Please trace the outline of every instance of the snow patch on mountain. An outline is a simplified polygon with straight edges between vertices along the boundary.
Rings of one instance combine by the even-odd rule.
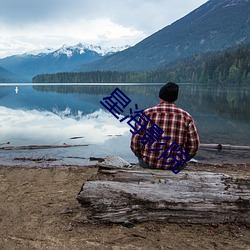
[[[71,46],[64,44],[61,48],[57,49],[50,48],[46,48],[42,50],[32,51],[30,53],[26,53],[24,54],[25,56],[29,55],[42,56],[49,54],[53,54],[54,57],[58,57],[62,55],[66,55],[69,59],[70,58],[75,54],[83,54],[87,52],[85,51],[92,51],[102,56],[115,53],[126,49],[130,47],[131,46],[127,45],[120,47],[107,47],[99,45],[95,45],[80,43],[78,43],[77,45]]]
[[[58,49],[52,48],[45,48],[38,50],[33,50],[22,54],[12,55],[15,57],[19,57],[26,58],[31,56],[40,57],[44,57],[52,53],[53,57],[59,57],[63,55],[66,55],[69,60],[73,55],[81,54],[80,55],[85,53],[88,52],[94,52],[101,56],[105,56],[111,54],[121,51],[122,51],[131,47],[130,45],[126,45],[118,47],[108,47],[99,45],[95,45],[80,43],[77,44],[73,46],[66,45],[64,45]]]
[[[124,50],[125,49],[130,47],[128,45],[121,47],[110,47],[112,48],[105,47],[98,45],[94,45],[79,43],[76,45],[72,46],[64,45],[60,48],[58,50],[54,51],[53,56],[57,57],[63,54],[65,54],[69,59],[74,53],[83,54],[87,51],[92,51],[97,53],[102,56],[104,56],[108,54],[113,53]]]
[[[53,52],[56,50],[53,48],[43,48],[45,49],[33,50],[22,55],[26,56],[33,55],[35,55],[33,56],[48,54]]]

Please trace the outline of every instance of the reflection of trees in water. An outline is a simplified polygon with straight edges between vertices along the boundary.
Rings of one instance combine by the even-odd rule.
[[[145,95],[152,95],[152,91],[156,93],[157,93],[160,86],[156,85],[131,85],[127,84],[129,85],[71,85],[73,86],[67,85],[52,85],[48,86],[44,85],[40,86],[33,86],[33,88],[39,91],[47,92],[68,93],[88,94],[99,95],[107,96],[108,95],[117,87],[122,91],[126,92],[126,94],[133,93],[139,93]]]
[[[218,114],[224,116],[228,116],[242,120],[246,121],[250,121],[250,115],[249,108],[250,106],[249,89],[245,88],[246,89],[228,88],[223,88],[219,87],[215,88],[212,86],[201,86],[191,85],[189,86],[183,86],[182,85],[178,102],[181,107],[185,107],[193,112],[201,112],[207,113]]]
[[[180,85],[179,98],[176,104],[191,113],[214,114],[218,114],[224,116],[228,116],[246,121],[250,121],[250,114],[249,109],[250,105],[249,88],[225,87],[220,87],[212,85],[184,84]],[[48,86],[44,85],[42,86],[32,86],[35,90],[46,92],[69,93],[73,93],[77,94],[77,98],[84,101],[84,94],[89,94],[94,96],[105,97],[110,95],[113,90],[117,87],[122,91],[135,103],[137,103],[140,109],[146,109],[146,108],[157,104],[159,99],[158,96],[159,90],[162,85],[93,85],[95,86],[78,85],[68,86],[70,85]],[[128,108],[125,113],[129,112]]]

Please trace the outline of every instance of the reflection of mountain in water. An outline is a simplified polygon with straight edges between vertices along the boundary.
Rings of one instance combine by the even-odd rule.
[[[109,96],[117,87],[125,93],[132,101],[122,115],[130,114],[130,107],[135,111],[136,102],[140,111],[159,103],[158,93],[161,85],[98,85],[88,86],[84,85],[72,86],[67,85],[55,86],[26,86],[18,85],[19,93],[15,93],[15,86],[0,87],[0,135],[1,141],[10,141],[15,145],[30,144],[55,144],[72,143],[71,137],[80,137],[78,143],[95,143],[83,149],[73,149],[76,156],[85,157],[94,156],[98,157],[110,154],[115,154],[126,157],[133,156],[129,147],[131,133],[129,132],[130,128],[126,121],[120,122],[111,115],[100,103],[103,98]],[[250,104],[250,88],[241,89],[235,88],[216,88],[212,86],[188,84],[180,84],[180,91],[177,105],[188,111],[194,117],[202,143],[216,143],[240,145],[249,145],[250,132],[249,128],[250,118],[249,108]],[[240,152],[234,157],[244,159],[249,159],[249,154]],[[216,161],[221,153],[216,151],[212,156]],[[228,152],[226,158],[230,160],[234,152]],[[62,159],[66,153],[62,151]],[[200,154],[203,158],[203,149]],[[114,135],[123,135],[117,137]]]
[[[249,109],[250,105],[249,90],[248,88],[241,89],[237,87],[220,87],[208,85],[182,84],[184,85],[180,85],[179,97],[177,103],[182,108],[193,114],[217,114],[221,116],[230,117],[244,121],[250,121],[250,114]],[[44,92],[51,92],[73,94],[76,99],[82,102],[92,103],[95,106],[99,106],[99,103],[102,98],[110,95],[113,90],[117,87],[127,95],[132,101],[132,108],[136,102],[140,109],[145,109],[150,106],[156,105],[158,102],[158,93],[161,85],[99,85],[89,86],[75,85],[71,86],[67,85],[63,85],[59,86],[33,86],[36,90]],[[126,109],[124,114],[128,113],[130,109]]]
[[[55,144],[55,142],[60,142],[60,144],[67,143],[67,144],[72,143],[71,138],[75,136],[80,137],[84,143],[103,143],[109,139],[109,135],[123,135],[127,133],[128,129],[126,124],[117,122],[110,114],[101,110],[96,111],[87,115],[83,115],[82,113],[78,113],[77,115],[73,114],[69,108],[63,111],[57,111],[53,112],[45,111],[12,109],[0,106],[0,114],[1,124],[0,137],[1,141],[11,141],[12,144],[18,141],[18,143],[23,143],[31,145],[38,144]]]

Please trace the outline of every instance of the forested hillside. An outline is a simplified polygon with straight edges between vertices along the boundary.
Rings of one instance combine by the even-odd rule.
[[[34,83],[80,83],[107,83],[122,82],[127,83],[135,82],[148,83],[172,81],[181,82],[217,83],[224,84],[250,84],[250,44],[247,44],[229,49],[221,52],[215,52],[211,53],[199,54],[184,60],[179,60],[173,63],[169,64],[165,67],[154,71],[134,72],[119,72],[103,71],[83,72],[75,73],[69,72],[53,74],[45,74],[39,75],[33,78]]]
[[[159,70],[155,71],[151,74],[152,78],[150,79],[154,82],[161,81],[165,79],[170,79],[174,81],[181,82],[189,82],[212,83],[236,83],[234,84],[250,83],[250,44],[248,44],[243,46],[231,48],[222,52],[201,54],[192,57],[185,60],[181,60],[171,64]]]

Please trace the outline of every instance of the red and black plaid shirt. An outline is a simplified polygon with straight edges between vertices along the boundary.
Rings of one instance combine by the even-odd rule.
[[[140,125],[136,122],[136,128],[137,130],[141,129],[139,133],[132,135],[131,142],[131,148],[134,153],[137,157],[142,159],[145,163],[152,167],[160,169],[170,169],[177,163],[172,160],[177,158],[181,163],[186,162],[181,159],[178,159],[178,154],[182,151],[187,155],[191,158],[194,157],[198,150],[200,142],[199,141],[199,136],[193,119],[190,114],[178,107],[174,103],[164,102],[163,101],[155,107],[148,108],[143,112],[151,121],[146,122],[141,119]],[[154,123],[165,132],[152,144],[148,143],[143,145],[142,141],[147,129],[151,128]],[[164,152],[164,151],[168,149],[172,143],[176,143],[181,147],[177,148],[176,146],[172,152],[171,157],[167,157],[168,153],[166,152],[164,157],[160,157]],[[144,129],[140,126],[144,124]],[[140,115],[145,118],[144,114]],[[167,137],[169,139],[163,139]],[[177,152],[180,149],[181,151]]]

